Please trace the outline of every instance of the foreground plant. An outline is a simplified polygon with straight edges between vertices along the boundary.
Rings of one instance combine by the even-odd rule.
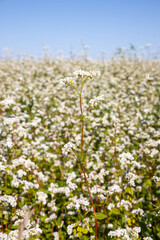
[[[84,117],[83,112],[83,107],[82,103],[83,91],[84,84],[87,80],[89,78],[91,79],[96,76],[100,76],[100,72],[99,71],[95,71],[89,72],[82,70],[78,70],[73,73],[74,76],[77,77],[80,82],[80,92],[77,88],[76,85],[76,81],[72,78],[67,77],[67,78],[61,80],[62,83],[64,84],[71,85],[74,89],[76,93],[77,94],[79,95],[80,109],[80,113],[81,113],[80,117],[81,123],[81,152],[80,161],[78,158],[80,168],[82,171],[83,172],[85,181],[91,204],[92,204],[94,216],[95,218],[95,240],[97,240],[97,220],[98,216],[96,215],[96,211],[91,194],[84,166],[86,167],[87,164],[84,158],[83,151],[84,153],[84,123],[86,118]],[[104,98],[100,97],[97,97],[97,98],[93,100],[93,99],[89,101],[90,106],[92,107],[97,106],[97,104]],[[79,233],[78,232],[77,236],[81,236],[83,234]],[[88,231],[86,228],[86,233],[87,235]]]

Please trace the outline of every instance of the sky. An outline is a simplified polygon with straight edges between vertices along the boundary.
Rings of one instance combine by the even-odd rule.
[[[69,56],[71,51],[77,54],[83,50],[82,44],[89,46],[88,53],[90,57],[95,58],[103,52],[105,52],[106,57],[110,57],[117,48],[128,48],[131,44],[138,48],[149,43],[156,49],[160,46],[160,0],[74,0],[0,0],[0,56],[4,55],[4,49],[10,49],[13,55],[19,53],[30,54],[28,55],[39,56],[43,54],[45,46],[50,47],[47,51],[56,54],[62,51],[63,55]]]

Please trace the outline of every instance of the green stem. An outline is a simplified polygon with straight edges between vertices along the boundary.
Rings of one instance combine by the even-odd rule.
[[[92,198],[88,184],[88,182],[85,172],[84,167],[82,167],[82,169],[84,176],[87,188],[89,195],[91,203],[93,208],[93,212],[96,213],[94,204]]]
[[[81,162],[83,162],[83,143],[84,145],[83,139],[84,125],[83,116],[82,103],[82,97],[80,94],[80,104],[81,116],[82,120],[81,127]]]
[[[92,198],[88,184],[88,182],[85,172],[83,165],[83,148],[84,142],[83,140],[84,136],[83,131],[84,133],[84,123],[83,116],[82,101],[82,97],[83,83],[83,79],[82,77],[81,91],[79,97],[80,95],[80,103],[81,119],[82,122],[81,127],[81,159],[82,169],[84,176],[87,188],[91,203],[93,208],[93,212],[96,213],[95,207],[93,202]],[[95,240],[97,240],[97,221],[95,218]],[[86,165],[86,160],[85,162],[85,167]]]
[[[1,222],[2,232],[3,233],[4,233],[4,229],[3,220],[3,208],[2,210]]]

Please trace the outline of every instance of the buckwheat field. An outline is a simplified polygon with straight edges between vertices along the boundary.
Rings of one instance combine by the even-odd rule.
[[[17,60],[11,58],[0,62],[0,240],[65,240],[69,239],[94,240],[118,239],[131,240],[150,240],[160,239],[160,117],[160,60],[151,60],[139,57],[134,58],[123,54],[110,60],[91,60],[87,58],[64,59],[60,58],[54,59],[46,56],[38,61],[30,57]]]

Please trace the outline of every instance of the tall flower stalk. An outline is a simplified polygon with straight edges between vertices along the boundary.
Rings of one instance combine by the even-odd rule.
[[[96,212],[95,207],[93,202],[89,187],[87,177],[85,173],[84,165],[86,166],[86,160],[84,164],[84,161],[83,156],[83,152],[84,136],[84,119],[83,115],[82,100],[83,83],[83,76],[81,77],[82,81],[81,86],[81,91],[79,96],[80,100],[80,104],[81,118],[81,161],[82,169],[84,176],[88,192],[90,199],[93,209],[94,215]],[[95,240],[97,240],[97,221],[95,218]]]
[[[88,181],[87,178],[85,171],[85,168],[87,164],[86,159],[86,157],[84,161],[83,153],[84,151],[84,121],[85,121],[83,113],[82,97],[84,81],[88,79],[86,78],[91,78],[94,76],[100,75],[100,73],[98,72],[89,72],[80,70],[75,72],[74,71],[74,75],[81,78],[81,88],[79,93],[77,89],[75,86],[75,80],[72,78],[66,78],[62,80],[61,80],[63,84],[65,84],[73,86],[76,92],[79,96],[80,108],[81,118],[80,116],[81,122],[81,164],[81,168],[84,175],[85,182],[87,187],[87,189],[89,196],[93,209],[94,215],[96,214],[96,210],[93,201],[89,187]],[[100,102],[101,98],[97,98],[97,100],[92,100],[93,102],[91,107],[96,106]],[[95,240],[97,240],[97,221],[95,218]]]

